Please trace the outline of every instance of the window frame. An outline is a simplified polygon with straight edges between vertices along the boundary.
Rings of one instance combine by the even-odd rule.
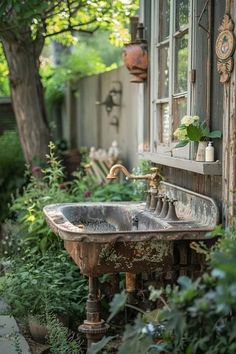
[[[151,0],[151,18],[152,26],[150,52],[150,78],[151,76],[150,85],[150,153],[163,154],[190,159],[192,155],[190,144],[189,144],[184,148],[172,150],[176,143],[172,141],[173,132],[172,130],[174,103],[178,98],[187,97],[187,110],[186,114],[191,114],[193,105],[193,85],[189,79],[193,64],[194,36],[195,19],[194,12],[194,0],[189,0],[189,25],[178,31],[175,31],[176,19],[176,0],[171,0],[170,5],[170,30],[169,37],[159,42],[159,33],[158,24],[160,4],[160,0]],[[182,38],[188,32],[188,51],[187,84],[187,91],[179,93],[175,93],[175,67],[176,61],[174,56],[176,52],[176,38]],[[168,97],[162,98],[158,98],[158,89],[159,81],[152,78],[158,78],[159,64],[159,48],[163,47],[169,42],[169,93]],[[162,128],[162,121],[158,114],[159,106],[164,103],[169,103],[169,142],[165,143],[161,142],[160,135]]]

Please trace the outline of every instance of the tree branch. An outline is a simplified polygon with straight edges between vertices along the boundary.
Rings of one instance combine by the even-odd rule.
[[[71,21],[71,11],[70,4],[69,0],[67,0],[67,6],[69,14],[69,20],[68,18],[69,26],[70,28],[72,26]]]
[[[53,12],[53,10],[63,2],[63,0],[59,0],[54,4],[47,10],[45,12],[46,16],[48,14],[54,15]]]
[[[60,34],[67,32],[70,32],[75,31],[89,34],[93,34],[95,32],[99,29],[99,26],[95,27],[93,30],[89,31],[90,30],[85,30],[77,28],[75,28],[79,25],[76,26],[68,27],[56,32],[50,33],[44,36],[44,38],[52,37],[52,36]]]

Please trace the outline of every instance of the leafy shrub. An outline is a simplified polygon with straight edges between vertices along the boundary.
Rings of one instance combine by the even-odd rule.
[[[33,255],[28,251],[23,259],[14,261],[11,271],[6,273],[5,277],[1,285],[1,295],[6,299],[7,303],[11,306],[13,315],[19,318],[23,318],[29,315],[36,315],[45,320],[45,311],[55,314],[68,314],[78,319],[84,315],[85,305],[87,294],[87,280],[81,275],[78,267],[70,258],[66,251],[60,250],[56,252],[48,252],[43,255]]]
[[[182,353],[193,354],[216,354],[220,353],[225,354],[232,354],[236,352],[236,280],[236,271],[234,265],[236,261],[236,243],[235,230],[227,231],[227,233],[221,241],[219,245],[211,254],[210,263],[211,269],[210,274],[206,273],[200,278],[193,282],[188,277],[181,277],[179,280],[180,288],[175,288],[172,292],[168,302],[169,309],[165,308],[161,314],[161,319],[165,325],[166,329],[164,336],[164,347],[171,352],[178,354]]]
[[[85,176],[80,172],[73,173],[76,177],[73,182],[71,188],[71,193],[79,199],[79,201],[103,202],[114,201],[129,201],[131,200],[136,201],[140,201],[142,198],[142,190],[137,188],[136,184],[132,182],[127,181],[123,182],[113,182],[106,184],[98,185],[91,176]]]
[[[72,53],[68,54],[61,55],[60,60],[61,64],[54,66],[48,63],[41,67],[41,73],[47,102],[50,104],[63,98],[66,85],[70,80],[75,81],[82,77],[105,71],[110,70],[116,67],[116,64],[109,67],[106,67],[97,51],[93,48],[89,47],[84,43],[78,43],[73,49]]]
[[[0,252],[0,256],[4,263],[5,259],[4,258],[14,257],[22,251],[21,246],[22,244],[20,235],[19,231],[19,227],[16,223],[11,220],[5,220],[3,226],[2,224],[1,237]]]
[[[16,223],[18,223],[19,227],[18,231],[21,236],[24,247],[30,247],[32,252],[44,252],[48,249],[60,247],[60,241],[51,231],[46,224],[43,212],[43,207],[48,204],[53,203],[59,203],[72,201],[62,183],[64,175],[62,167],[55,154],[55,146],[50,142],[50,151],[47,157],[48,164],[44,170],[37,166],[32,166],[32,174],[29,178],[30,180],[28,184],[24,189],[22,194],[15,198],[11,207],[11,211],[14,212]]]
[[[10,94],[9,82],[8,75],[8,69],[7,62],[4,55],[2,46],[0,43],[0,96],[9,96]]]

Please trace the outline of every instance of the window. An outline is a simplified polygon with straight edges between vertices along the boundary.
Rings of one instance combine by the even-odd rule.
[[[191,27],[191,0],[152,0],[152,27],[151,52],[151,69],[150,73],[151,77],[151,100],[152,104],[151,109],[151,152],[168,153],[175,144],[173,133],[179,124],[181,119],[185,114],[190,113],[190,90],[189,75],[191,59],[190,43]],[[187,147],[185,150],[180,152],[186,157],[189,153]]]

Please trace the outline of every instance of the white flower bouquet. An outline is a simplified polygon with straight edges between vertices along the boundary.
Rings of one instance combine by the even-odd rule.
[[[181,120],[181,123],[179,127],[175,130],[174,135],[177,139],[180,142],[174,148],[178,148],[186,146],[190,141],[200,142],[198,141],[205,141],[209,139],[216,138],[220,138],[222,133],[220,132],[222,131],[217,130],[210,132],[210,131],[205,121],[201,122],[200,123],[200,118],[197,116],[189,116],[185,115]]]

